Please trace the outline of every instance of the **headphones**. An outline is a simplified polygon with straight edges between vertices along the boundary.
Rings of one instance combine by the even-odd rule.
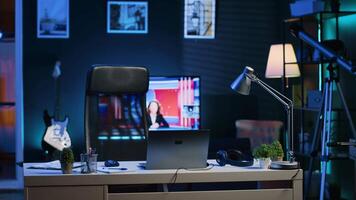
[[[227,164],[231,164],[229,165],[243,167],[252,166],[254,161],[253,162],[253,158],[250,156],[244,155],[241,151],[234,149],[232,149],[227,151],[223,150],[219,150],[216,154],[216,161],[220,166],[224,166]]]

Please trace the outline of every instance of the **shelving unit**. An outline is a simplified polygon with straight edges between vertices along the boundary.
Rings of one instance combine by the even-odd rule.
[[[1,53],[1,61],[2,61],[0,69],[0,139],[1,143],[0,160],[0,189],[21,188],[22,179],[20,170],[20,168],[16,166],[16,162],[20,161],[20,159],[17,144],[18,144],[17,117],[17,106],[21,104],[16,97],[14,89],[16,88],[16,71],[15,53],[16,44],[12,33],[10,38],[8,33],[5,37],[0,39]]]
[[[300,21],[317,20],[323,20],[339,17],[351,15],[356,14],[356,12],[354,11],[341,11],[337,12],[327,11],[319,11],[321,12],[317,12],[304,15],[296,17],[289,18],[284,20],[284,22],[295,22]]]
[[[6,107],[11,106],[15,106],[15,102],[0,102],[0,107],[3,107],[8,106]]]
[[[330,61],[325,59],[321,56],[319,61],[313,61],[312,51],[309,52],[309,55],[305,56],[306,45],[301,39],[299,42],[299,54],[297,64],[299,64],[301,75],[299,80],[300,86],[299,90],[300,96],[300,100],[299,105],[295,107],[298,117],[295,117],[298,127],[294,132],[302,134],[297,134],[295,141],[299,141],[297,149],[300,151],[295,153],[301,160],[305,160],[311,157],[311,148],[305,147],[305,134],[309,132],[309,140],[313,137],[314,130],[319,114],[319,108],[308,108],[306,103],[306,89],[313,89],[321,91],[323,87],[324,80],[327,76],[324,71],[325,69],[325,64],[330,63]],[[288,26],[293,23],[297,23],[310,35],[315,36],[314,38],[320,42],[325,41],[324,32],[324,23],[328,20],[335,20],[335,40],[339,40],[339,18],[345,16],[355,15],[356,12],[352,11],[342,11],[338,12],[325,11],[319,12],[291,18],[284,20],[284,25]],[[335,157],[335,159],[348,159],[347,155],[345,156]],[[339,114],[344,109],[336,109],[338,108],[332,110]],[[313,165],[321,162],[317,157]],[[342,121],[337,117],[335,123],[339,123]],[[284,63],[285,66],[292,63]],[[284,37],[284,41],[286,42],[286,37]],[[311,84],[314,88],[309,87]],[[295,87],[293,91],[297,91]],[[354,112],[354,109],[349,111]]]
[[[305,111],[313,111],[317,112],[319,109],[312,109],[307,107],[305,99],[306,95],[305,86],[305,82],[307,78],[311,79],[318,79],[318,81],[315,85],[315,89],[319,89],[322,88],[324,69],[324,64],[329,62],[321,57],[320,62],[311,60],[306,60],[304,56],[304,49],[305,45],[303,41],[300,41],[299,44],[299,50],[300,48],[297,65],[298,63],[300,68],[301,73],[300,82],[300,106],[295,109],[300,110],[300,129],[297,131],[304,134],[305,130],[305,126],[304,122],[305,116]],[[326,11],[322,11],[301,16],[289,18],[284,20],[285,25],[288,25],[292,23],[297,23],[304,28],[305,24],[308,23],[309,25],[314,23],[314,33],[318,34],[314,37],[321,42],[325,41],[323,36],[324,28],[324,21],[331,19],[335,19],[335,39],[338,40],[339,38],[339,17],[352,15],[356,14],[356,11],[342,11],[338,12]],[[313,74],[312,71],[310,75],[315,77],[305,77],[306,70],[313,71],[311,70],[318,71],[318,74]],[[297,138],[297,141],[304,141],[304,138]],[[311,30],[305,29],[310,35]],[[284,65],[289,64],[294,64],[292,63],[284,63]],[[305,150],[302,145],[301,149]],[[305,153],[304,151],[299,153]],[[311,82],[309,79],[309,83]],[[300,144],[304,145],[304,143]]]

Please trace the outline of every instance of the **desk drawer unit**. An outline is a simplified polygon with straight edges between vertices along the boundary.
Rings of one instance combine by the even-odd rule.
[[[293,193],[292,189],[267,189],[263,190],[241,190],[219,191],[205,191],[183,192],[163,192],[141,193],[108,193],[108,200],[158,200],[156,199],[163,200],[203,200],[201,199],[208,200],[261,200],[274,199],[293,200]]]
[[[138,167],[139,161],[121,161],[120,166],[128,169],[126,172],[108,173],[80,174],[77,170],[72,174],[64,175],[59,171],[53,171],[37,169],[28,169],[34,163],[24,163],[24,172],[25,200],[133,200],[203,200],[263,200],[272,199],[295,200],[302,200],[303,188],[303,170],[282,170],[260,169],[256,167],[245,168],[232,166],[227,165],[223,167],[218,166],[213,160],[209,160],[209,163],[215,163],[214,167],[208,170],[178,170],[174,169],[164,170],[144,170]],[[99,163],[98,166],[103,166],[103,163]]]
[[[25,190],[25,200],[82,200],[80,199],[87,200],[105,200],[104,186],[61,186],[59,187],[27,187]]]

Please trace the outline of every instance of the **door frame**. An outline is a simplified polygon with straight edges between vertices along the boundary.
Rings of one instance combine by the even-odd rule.
[[[15,0],[15,77],[15,114],[16,118],[15,127],[16,163],[23,163],[23,120],[23,74],[22,69],[23,55],[23,51],[22,47],[23,43],[23,10],[22,4],[23,0]],[[16,179],[6,180],[0,180],[0,189],[23,189],[23,168],[17,165],[16,166]]]

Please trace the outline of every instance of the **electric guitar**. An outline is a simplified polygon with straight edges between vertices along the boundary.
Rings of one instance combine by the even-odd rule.
[[[44,112],[44,118],[47,128],[43,137],[42,143],[42,147],[49,152],[53,152],[55,148],[60,151],[61,151],[65,148],[71,147],[71,140],[69,135],[67,131],[67,127],[69,119],[67,115],[63,121],[60,121],[60,77],[61,73],[60,66],[61,65],[60,61],[57,61],[54,67],[52,76],[55,81],[55,93],[56,91],[55,100],[55,106],[54,117],[50,118],[47,111]],[[48,143],[50,146],[49,148]]]

